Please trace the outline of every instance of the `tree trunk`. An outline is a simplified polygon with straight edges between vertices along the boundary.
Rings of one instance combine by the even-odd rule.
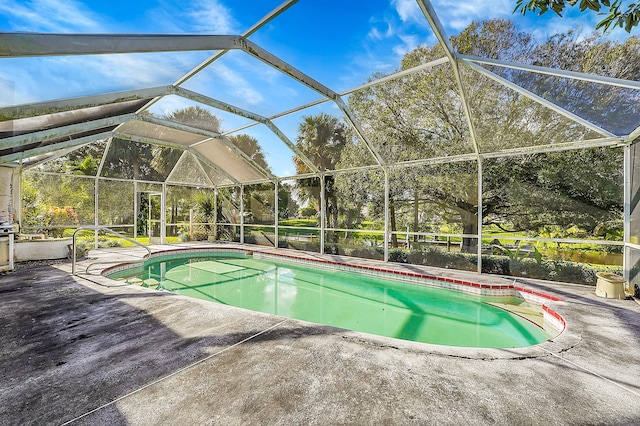
[[[333,176],[325,176],[325,201],[326,223],[329,227],[334,229],[338,227],[338,217],[337,198],[334,185],[334,181]],[[331,239],[333,243],[337,244],[339,240],[339,236],[337,231],[332,231],[332,237]]]
[[[472,212],[461,210],[460,212],[462,221],[463,229],[463,234],[478,234],[478,225],[477,216],[476,212]],[[477,238],[467,237],[463,237],[461,251],[467,253],[477,253]]]
[[[391,243],[393,248],[397,248],[398,247],[398,243],[397,236],[394,232],[397,230],[396,223],[395,207],[393,202],[390,198],[389,205],[389,216],[391,231],[392,232],[391,237]]]
[[[419,195],[418,191],[415,191],[414,194],[413,216],[413,232],[418,232],[419,228],[419,198],[418,200]],[[414,235],[413,240],[415,243],[418,239],[418,235]],[[409,239],[407,235],[407,237],[407,242]]]

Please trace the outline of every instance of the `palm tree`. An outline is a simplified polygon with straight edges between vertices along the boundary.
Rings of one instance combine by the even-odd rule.
[[[341,154],[348,141],[348,130],[346,125],[337,117],[322,113],[315,116],[305,116],[299,126],[296,144],[302,153],[321,171],[334,170],[336,165],[340,160]],[[334,183],[334,175],[324,176],[325,196],[325,210],[330,220],[330,227],[338,228],[338,216],[337,195]],[[312,179],[298,179],[296,186],[301,196],[307,199],[316,199],[320,206],[320,188],[316,185],[312,185]],[[293,160],[297,171],[300,174],[312,172],[299,156],[295,156]]]
[[[95,176],[99,165],[99,160],[95,158],[90,155],[86,155],[82,160],[71,161],[68,163],[69,167],[73,174],[89,176]]]

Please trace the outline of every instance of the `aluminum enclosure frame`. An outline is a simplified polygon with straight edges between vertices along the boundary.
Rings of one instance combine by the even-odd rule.
[[[217,138],[262,176],[265,180],[240,181],[224,171],[214,158],[207,158],[190,146],[180,148],[195,155],[201,163],[211,167],[232,183],[227,185],[210,185],[214,190],[230,186],[239,187],[242,194],[246,185],[264,182],[275,183],[276,190],[283,181],[300,178],[300,175],[277,177],[259,165],[231,143],[225,135],[252,126],[263,124],[307,165],[313,176],[319,178],[322,187],[321,196],[324,201],[324,177],[350,171],[365,170],[381,170],[385,178],[384,257],[387,261],[391,231],[389,225],[389,171],[398,168],[463,161],[476,162],[478,173],[477,241],[482,242],[482,201],[483,161],[489,158],[597,147],[624,146],[624,241],[589,241],[594,244],[624,245],[625,259],[627,250],[640,251],[639,247],[631,243],[629,233],[632,159],[629,147],[640,135],[640,126],[628,135],[617,136],[589,121],[483,68],[480,64],[494,65],[536,73],[636,90],[640,90],[639,82],[458,54],[452,45],[431,2],[427,0],[416,0],[445,54],[444,58],[396,73],[342,92],[338,92],[311,77],[250,40],[252,34],[295,5],[296,1],[285,1],[241,35],[152,35],[0,33],[0,58],[67,55],[105,54],[109,53],[214,50],[218,51],[170,85],[4,107],[0,108],[0,121],[9,121],[135,100],[153,99],[135,114],[126,114],[24,134],[0,138],[0,150],[18,150],[0,156],[0,164],[7,164],[44,154],[66,152],[94,141],[115,137],[132,141],[178,147],[170,142],[122,132],[122,125],[132,120],[144,121],[210,138]],[[473,153],[439,158],[419,158],[408,161],[391,163],[384,160],[342,98],[359,90],[449,63],[452,69],[473,148]],[[602,138],[547,146],[519,147],[488,153],[481,152],[461,71],[462,66],[475,71],[572,121],[600,134]],[[277,71],[319,94],[322,99],[285,111],[276,112],[267,117],[191,90],[181,86],[230,50],[238,50],[261,61]],[[336,170],[321,171],[272,121],[277,118],[287,116],[324,102],[334,102],[343,115],[344,121],[350,125],[365,145],[374,161],[374,165]],[[254,121],[249,125],[221,134],[143,115],[154,103],[171,94]],[[321,201],[320,246],[324,250],[324,233],[333,229],[327,227],[327,213],[324,209],[325,203]],[[534,240],[564,243],[576,243],[584,240],[538,238]],[[240,240],[244,242],[244,206],[241,201]],[[69,140],[36,147],[30,145],[62,137]],[[481,244],[478,244],[478,258],[477,273],[481,272]],[[96,131],[96,135],[75,137],[87,131]],[[278,221],[277,213],[274,225],[277,235]],[[628,264],[625,263],[625,273],[628,280]],[[107,179],[97,174],[96,181]],[[167,184],[163,182],[163,200]],[[115,127],[108,131],[99,131],[108,127]]]

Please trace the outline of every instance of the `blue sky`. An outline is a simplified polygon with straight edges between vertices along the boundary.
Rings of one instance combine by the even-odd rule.
[[[435,44],[435,39],[414,0],[379,0],[357,1],[331,0],[299,0],[294,6],[250,37],[252,41],[339,93],[360,85],[375,71],[390,72],[397,68],[403,55],[421,44]],[[104,33],[158,33],[241,34],[272,9],[281,4],[283,0],[135,0],[0,0],[0,31]],[[0,104],[17,104],[171,84],[214,52],[188,52],[64,57],[3,59],[0,69]],[[265,116],[269,116],[320,99],[319,95],[242,52],[234,51],[225,55],[208,68],[186,83],[185,87]],[[519,29],[531,32],[541,38],[571,28],[578,28],[588,35],[600,18],[595,14],[568,13],[563,20],[550,13],[542,17],[513,15],[516,0],[433,0],[432,3],[448,35],[455,35],[473,21],[495,18],[513,19]],[[258,138],[269,155],[268,159],[275,175],[293,175],[290,153],[274,135],[262,126],[242,130]],[[275,121],[293,142],[300,116],[324,112],[340,115],[334,105],[328,103]],[[192,104],[178,97],[167,97],[152,108],[155,113],[166,113]],[[245,125],[248,120],[213,110],[222,119],[224,131]],[[628,37],[627,33],[617,30],[613,37]]]

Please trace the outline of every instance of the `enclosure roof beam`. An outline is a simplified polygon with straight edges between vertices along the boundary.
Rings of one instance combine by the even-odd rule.
[[[324,96],[330,99],[335,100],[338,96],[338,94],[326,86],[289,64],[283,61],[274,55],[265,50],[249,40],[242,39],[242,48],[245,52],[272,67],[276,69]]]
[[[513,69],[566,78],[626,88],[640,90],[640,82],[585,73],[564,70],[540,66],[516,63],[508,61],[478,57],[469,55],[457,55],[461,59],[477,63],[492,65]]]
[[[33,103],[12,106],[8,106],[0,108],[0,121],[5,121],[44,115],[99,106],[116,103],[147,99],[163,95],[169,94],[171,86],[162,86],[151,88],[116,92],[80,97]]]
[[[171,89],[171,93],[181,97],[213,107],[230,113],[236,115],[240,116],[262,123],[264,123],[268,119],[260,115],[229,104],[224,102],[181,87],[175,87]]]
[[[394,73],[382,78],[374,80],[359,86],[345,91],[339,94],[341,97],[346,96],[354,92],[392,80],[416,73],[422,70],[432,68],[449,62],[448,58],[444,57],[425,64],[420,65],[400,72]],[[327,102],[332,100],[326,98],[322,98],[270,116],[266,118],[271,120],[286,116],[311,107]],[[250,123],[248,124],[224,133],[228,134],[237,132],[256,125],[258,123]],[[180,91],[185,89],[179,88],[173,91],[180,96]],[[261,123],[264,121],[256,119],[256,121]],[[195,93],[196,96],[202,97],[202,95]],[[198,100],[195,98],[189,98],[193,100]],[[201,103],[207,103],[203,101]],[[220,101],[214,100],[216,102]],[[215,105],[209,104],[211,106]]]
[[[175,148],[188,151],[195,155],[198,159],[211,167],[217,172],[234,183],[235,184],[240,184],[240,181],[233,177],[223,170],[219,168],[216,164],[206,158],[197,151],[192,148],[178,144],[146,137],[142,137],[121,132],[113,132],[113,137],[115,138],[150,144]]]
[[[175,172],[177,174],[176,170],[178,169],[178,165],[183,161],[190,152],[188,150],[184,150],[182,154],[178,160],[173,167],[171,171],[167,176],[164,182],[170,182],[173,178]],[[197,159],[197,165],[202,173],[205,177],[211,187],[215,187],[215,185],[211,179],[202,166],[202,163]],[[184,182],[177,181],[171,184],[184,184]]]
[[[142,34],[62,34],[40,33],[6,33],[0,33],[0,57],[23,57],[46,56],[104,54],[160,52],[239,49],[243,45],[241,36],[234,35],[218,35]]]
[[[242,158],[261,174],[270,179],[274,179],[276,177],[259,165],[245,153],[235,145],[226,137],[217,132],[210,131],[186,125],[168,120],[160,119],[152,116],[141,114],[136,115],[136,119],[147,122],[170,128],[217,139],[221,141],[227,147]],[[204,140],[195,144],[204,143]]]
[[[614,137],[610,138],[604,138],[580,141],[554,144],[528,147],[521,147],[494,152],[481,154],[482,158],[491,158],[508,157],[520,155],[545,153],[572,150],[587,149],[592,148],[621,146],[625,144],[625,138],[619,137]]]
[[[461,104],[465,115],[465,119],[468,127],[473,147],[476,154],[480,154],[478,140],[472,118],[466,92],[465,87],[462,81],[461,72],[458,65],[457,59],[458,55],[448,37],[434,9],[429,0],[416,0],[440,44],[444,48],[445,52],[451,63],[454,75],[461,99]]]
[[[248,37],[257,31],[272,20],[277,17],[298,1],[299,0],[288,0],[271,10],[271,11],[242,34],[242,37]],[[203,70],[218,59],[228,52],[228,49],[223,49],[218,51],[195,67],[174,82],[173,86],[178,87],[180,86]],[[163,96],[158,96],[150,101],[137,112],[141,112],[146,110],[160,100]]]
[[[27,170],[37,166],[57,159],[66,155],[91,143],[91,142],[85,144],[72,146],[68,148],[62,148],[58,150],[55,154],[52,154],[33,163],[27,165],[21,164],[23,170]],[[45,152],[40,154],[30,155],[33,156],[45,155],[49,152]],[[18,159],[21,160],[28,159],[29,157]]]
[[[173,92],[177,95],[224,111],[250,119],[265,125],[303,161],[309,168],[315,172],[319,171],[315,165],[298,149],[296,145],[291,142],[269,119],[260,115],[206,96],[183,88],[173,88]],[[225,133],[225,135],[229,134],[230,132]]]
[[[357,87],[350,89],[340,93],[341,96],[345,96],[354,92],[370,87],[376,86],[383,83],[404,77],[405,76],[411,75],[423,70],[433,68],[451,61],[446,57],[444,57],[439,59],[404,70],[403,71],[395,72],[384,77],[370,81]]]
[[[637,138],[640,136],[640,126],[638,127],[628,135],[628,139],[629,143],[631,143]]]
[[[295,4],[299,0],[288,0],[276,7],[241,35],[244,38],[248,37]],[[178,87],[187,81],[223,55],[228,52],[228,49],[224,49],[217,52],[187,73],[175,82],[174,86]]]
[[[587,128],[607,137],[617,137],[614,134],[592,123],[541,97],[482,67],[472,62],[462,60],[463,63],[472,69],[477,71],[502,85],[507,87],[536,102]]]
[[[311,171],[315,173],[319,173],[319,170],[315,164],[294,144],[288,138],[271,120],[267,120],[264,124],[286,144],[302,161]]]
[[[19,146],[33,143],[44,142],[48,140],[63,137],[71,137],[76,134],[108,127],[116,126],[134,118],[136,114],[124,114],[117,116],[111,117],[49,129],[0,139],[0,150],[14,148]]]
[[[111,132],[104,132],[83,137],[49,145],[43,147],[39,147],[23,151],[1,156],[0,159],[0,164],[16,161],[30,157],[48,153],[62,149],[70,148],[74,149],[82,145],[109,138],[111,136]]]
[[[455,62],[456,53],[448,37],[447,37],[443,27],[429,0],[417,0],[418,5],[422,11],[440,44],[444,48],[446,56],[453,62]]]

